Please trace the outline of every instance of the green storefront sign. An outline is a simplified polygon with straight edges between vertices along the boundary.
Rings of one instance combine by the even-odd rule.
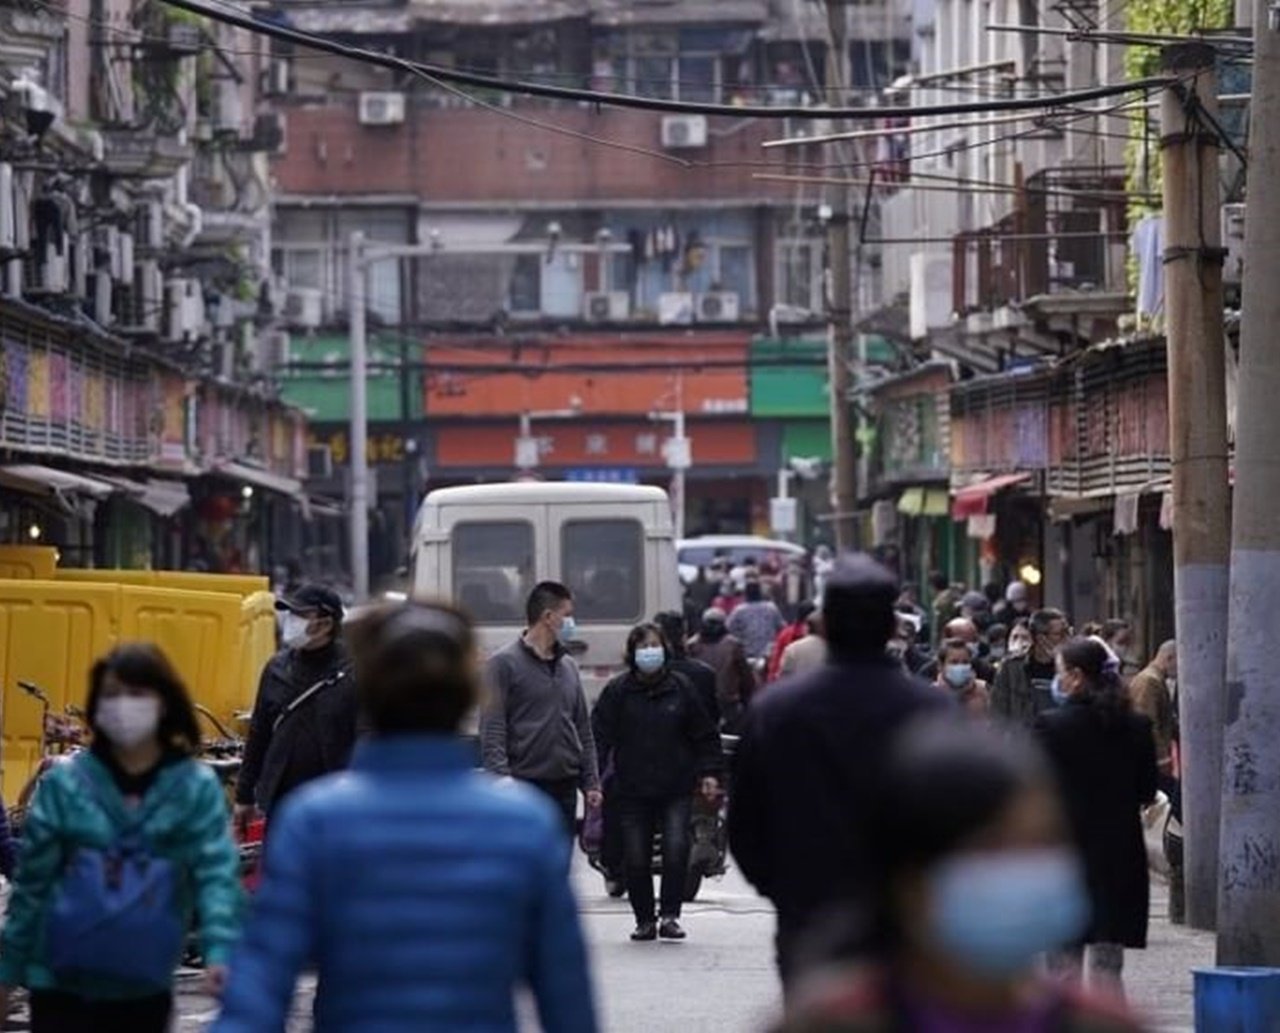
[[[282,397],[286,402],[303,410],[313,423],[344,422],[349,419],[350,384],[346,364],[349,359],[349,344],[346,335],[320,335],[309,337],[295,335],[290,344],[291,361],[295,363],[332,363],[333,370],[296,370],[281,377]],[[400,421],[402,389],[399,370],[386,369],[373,371],[366,377],[369,419],[373,422]],[[397,364],[400,359],[400,342],[398,338],[380,339],[374,334],[369,342],[368,355],[370,364]],[[422,413],[421,375],[415,370],[408,372],[409,419],[421,418]],[[413,344],[409,350],[410,363],[418,360],[422,349]]]

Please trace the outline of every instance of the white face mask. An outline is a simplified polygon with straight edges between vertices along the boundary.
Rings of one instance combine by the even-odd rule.
[[[309,620],[294,613],[286,612],[283,616],[281,623],[281,637],[283,645],[289,648],[296,648],[304,644],[308,639]]]
[[[97,729],[115,745],[127,749],[133,748],[155,735],[159,725],[161,713],[161,702],[158,698],[147,696],[116,696],[100,700],[97,706],[94,723]]]

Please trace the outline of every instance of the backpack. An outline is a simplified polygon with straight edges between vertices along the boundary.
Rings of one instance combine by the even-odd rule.
[[[159,991],[169,988],[183,948],[187,925],[179,907],[180,866],[174,861],[155,854],[142,831],[143,823],[161,801],[143,799],[128,826],[118,831],[116,840],[106,848],[79,846],[74,849],[55,888],[45,927],[47,964],[60,981],[87,977],[150,986]],[[70,767],[90,797],[106,810],[101,792],[79,758]]]

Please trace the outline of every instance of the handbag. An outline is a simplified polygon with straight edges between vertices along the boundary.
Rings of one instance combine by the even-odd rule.
[[[60,980],[90,978],[141,984],[161,990],[170,987],[184,944],[187,927],[179,908],[180,870],[173,860],[155,855],[142,832],[142,822],[155,807],[144,802],[131,822],[106,848],[79,846],[73,850],[55,890],[46,923],[46,951],[48,967]],[[99,790],[78,762],[75,772],[93,799],[105,807]]]

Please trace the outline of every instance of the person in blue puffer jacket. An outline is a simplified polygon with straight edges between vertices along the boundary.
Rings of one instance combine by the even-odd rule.
[[[597,1027],[585,945],[567,875],[569,845],[554,807],[536,791],[473,771],[474,753],[456,733],[479,696],[474,631],[468,619],[450,606],[412,602],[374,606],[348,621],[347,632],[362,709],[374,735],[358,745],[351,770],[310,783],[285,802],[268,835],[264,874],[244,940],[233,957],[222,1012],[210,1033],[283,1031],[298,975],[311,966],[318,972],[315,1033],[350,1031],[516,1033],[515,992],[527,986],[537,1001],[542,1028],[557,1033],[595,1033]]]

